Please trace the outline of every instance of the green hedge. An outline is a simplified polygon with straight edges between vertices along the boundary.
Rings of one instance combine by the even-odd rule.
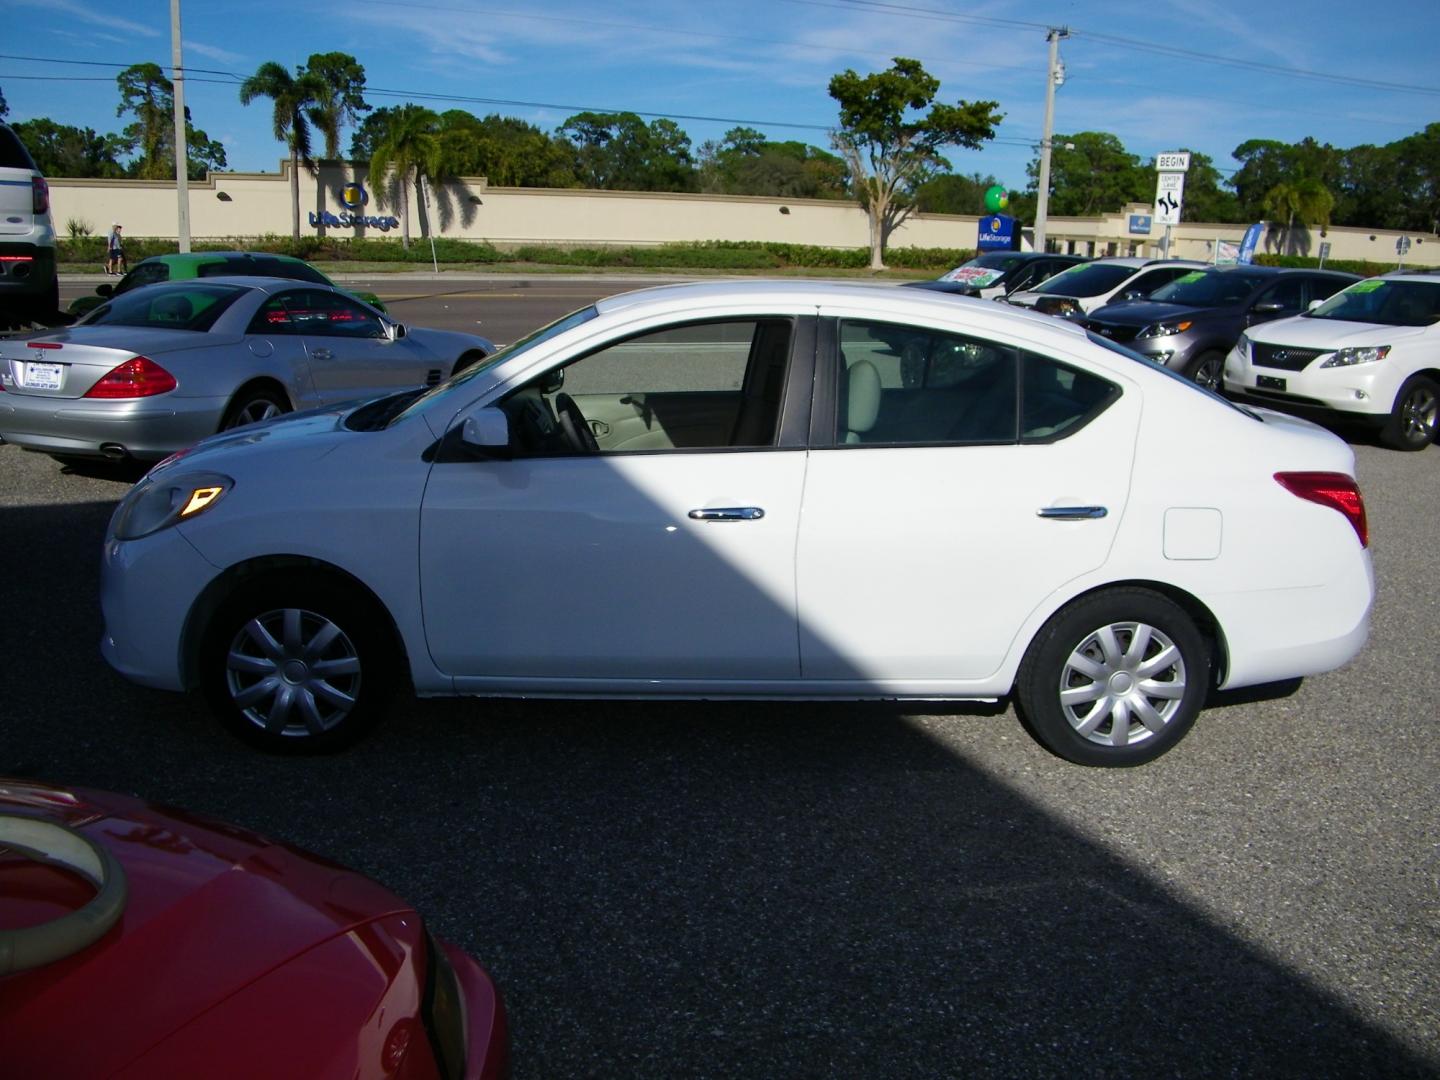
[[[1324,269],[1352,273],[1367,277],[1376,276],[1396,269],[1395,261],[1377,262],[1368,260],[1326,259]],[[1292,268],[1318,268],[1319,258],[1288,255],[1256,254],[1254,262],[1258,265]]]
[[[443,264],[508,263],[599,268],[747,270],[826,269],[864,270],[869,264],[868,248],[837,249],[783,243],[714,241],[638,247],[565,247],[550,245],[529,245],[505,252],[488,243],[437,237],[434,257]],[[309,236],[296,239],[271,235],[266,237],[194,243],[193,251],[247,250],[289,255],[315,262],[383,262],[429,264],[432,258],[429,240],[416,238],[406,250],[398,238],[370,239]],[[896,270],[945,271],[964,262],[974,254],[972,250],[896,247],[886,251],[886,264]],[[106,242],[104,236],[56,240],[60,263],[104,263]],[[176,242],[126,237],[125,250],[131,265],[146,257],[177,252]]]

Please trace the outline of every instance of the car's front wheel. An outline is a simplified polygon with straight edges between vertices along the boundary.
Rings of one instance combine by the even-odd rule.
[[[1115,767],[1139,765],[1155,759],[1177,744],[1192,725],[1209,691],[1211,649],[1190,615],[1168,598],[1146,589],[1116,588],[1081,598],[1054,615],[1031,643],[1017,678],[1016,693],[1023,721],[1039,742],[1057,755],[1078,764]]]
[[[1404,451],[1421,451],[1436,440],[1437,416],[1440,412],[1440,385],[1426,376],[1415,376],[1405,383],[1398,394],[1390,417],[1381,432],[1381,441],[1391,448]]]
[[[393,688],[396,657],[381,628],[383,616],[333,583],[286,574],[240,591],[213,619],[201,649],[201,682],[212,708],[225,726],[246,741],[268,751],[282,753],[322,753],[341,749],[367,733],[383,713]]]
[[[1225,355],[1218,351],[1208,351],[1199,355],[1193,362],[1186,373],[1191,380],[1200,386],[1218,393],[1222,389]]]

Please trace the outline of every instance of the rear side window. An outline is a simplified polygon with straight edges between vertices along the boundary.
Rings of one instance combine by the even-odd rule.
[[[197,266],[197,277],[214,277],[253,276],[254,272],[247,263],[241,260],[226,260],[202,263]]]
[[[0,125],[0,168],[12,168],[30,171],[38,171],[35,163],[18,137],[8,126]]]
[[[331,284],[326,277],[303,262],[289,262],[272,258],[258,258],[254,260],[256,268],[254,272],[261,275],[290,279],[325,285]]]
[[[177,285],[163,289],[139,290],[116,297],[93,312],[83,323],[89,325],[108,325],[198,331],[208,331],[223,312],[248,290],[232,286],[196,283],[184,286]]]

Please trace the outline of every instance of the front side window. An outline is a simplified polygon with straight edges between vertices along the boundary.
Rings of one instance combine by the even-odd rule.
[[[1303,277],[1296,276],[1284,279],[1260,297],[1257,303],[1279,303],[1281,313],[1301,312],[1305,305],[1305,291],[1306,283]]]
[[[1133,267],[1109,264],[1082,264],[1058,274],[1040,286],[1036,291],[1041,293],[1073,297],[1087,297],[1099,295],[1117,287],[1135,272]]]
[[[516,451],[531,455],[761,447],[774,446],[782,407],[793,320],[760,318],[698,323],[661,329],[605,346],[558,370],[549,371],[506,396],[500,405],[508,415]]]
[[[169,266],[165,263],[157,260],[144,262],[134,268],[116,286],[114,291],[117,295],[140,287],[167,281],[170,275]]]
[[[384,324],[374,312],[348,297],[326,290],[294,290],[279,295],[290,327],[288,332],[314,336],[372,339],[384,338],[386,334]]]
[[[1052,441],[1080,429],[1119,395],[1119,389],[1109,381],[1047,357],[995,341],[913,327],[863,322],[841,323],[833,442],[845,446],[961,445]]]

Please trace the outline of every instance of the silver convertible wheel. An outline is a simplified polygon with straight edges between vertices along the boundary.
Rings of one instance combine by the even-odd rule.
[[[1059,699],[1066,718],[1077,733],[1097,744],[1121,747],[1141,742],[1162,732],[1178,711],[1186,688],[1186,671],[1183,656],[1168,636],[1151,625],[1131,622],[1106,625],[1088,636],[1069,656],[1060,677]]]
[[[281,753],[327,752],[348,745],[367,731],[381,715],[396,669],[395,647],[382,628],[389,619],[369,598],[355,595],[358,586],[289,573],[242,585],[211,621],[201,648],[201,682],[216,714],[236,735],[262,748]]]
[[[274,390],[262,387],[241,391],[227,410],[221,424],[221,430],[228,430],[272,419],[291,411],[288,402]]]
[[[360,656],[353,643],[333,621],[313,612],[290,608],[258,614],[244,625],[231,643],[225,662],[227,687],[235,706],[245,718],[273,734],[294,737],[323,734],[342,722],[355,707],[362,680]]]
[[[1153,760],[1178,743],[1191,726],[1210,688],[1211,647],[1188,612],[1168,598],[1142,588],[1117,588],[1080,598],[1051,618],[1032,642],[1017,676],[1015,691],[1022,719],[1039,742],[1057,755],[1083,765],[1130,766]]]

